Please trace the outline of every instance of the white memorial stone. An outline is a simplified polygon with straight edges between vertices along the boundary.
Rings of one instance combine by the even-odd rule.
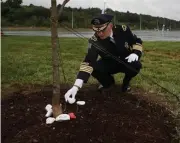
[[[50,110],[47,110],[47,112],[45,116],[45,117],[49,117],[53,114],[53,110],[52,109],[48,109]]]
[[[77,101],[77,103],[76,101],[77,105],[85,105],[85,101]]]
[[[55,118],[51,117],[50,117],[46,119],[46,124],[52,124],[55,120]]]
[[[70,120],[70,116],[67,114],[60,114],[60,115],[56,117],[56,121],[65,121]]]

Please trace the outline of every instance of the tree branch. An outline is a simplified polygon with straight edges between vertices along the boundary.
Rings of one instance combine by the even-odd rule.
[[[70,0],[64,0],[62,5],[61,6],[60,10],[59,11],[58,17],[60,17],[62,14],[63,10],[65,6]]]

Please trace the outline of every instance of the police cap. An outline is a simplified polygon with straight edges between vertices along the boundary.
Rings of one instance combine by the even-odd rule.
[[[102,14],[92,19],[91,24],[94,25],[100,25],[104,24],[108,22],[111,22],[113,18],[113,16],[108,14]]]
[[[104,30],[111,21],[112,21],[113,17],[112,15],[106,14],[102,14],[92,19],[91,23],[93,26],[93,30],[96,31],[100,31]]]

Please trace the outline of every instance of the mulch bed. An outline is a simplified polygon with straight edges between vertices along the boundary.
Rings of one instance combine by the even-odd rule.
[[[177,143],[179,142],[172,137],[176,135],[175,124],[170,112],[163,107],[150,101],[143,97],[143,92],[136,93],[122,94],[117,87],[110,96],[101,94],[97,91],[96,86],[85,87],[77,94],[77,99],[86,101],[85,106],[79,106],[77,111],[77,104],[69,105],[68,103],[65,113],[74,112],[77,118],[73,120],[62,122],[55,122],[51,125],[47,125],[45,115],[46,114],[45,107],[47,104],[51,104],[52,92],[52,86],[43,87],[41,91],[28,93],[24,94],[24,92],[14,92],[6,98],[2,99],[1,104],[1,131],[2,143],[75,143],[173,143]],[[69,88],[70,87],[61,84],[61,90],[62,96]],[[64,108],[64,99],[62,97],[61,102]]]

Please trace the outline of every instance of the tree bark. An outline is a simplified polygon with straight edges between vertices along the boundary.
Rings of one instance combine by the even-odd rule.
[[[53,89],[52,104],[53,112],[53,116],[56,117],[61,114],[62,114],[62,107],[60,105],[60,76],[59,63],[58,50],[57,51],[58,45],[58,41],[57,43],[58,37],[57,27],[58,23],[57,12],[56,0],[51,0],[51,35],[52,51],[52,57],[53,73]]]
[[[63,113],[62,106],[60,103],[60,69],[59,71],[60,63],[60,58],[58,52],[58,46],[61,46],[59,45],[58,44],[58,34],[57,30],[58,26],[58,17],[60,17],[63,11],[64,6],[70,1],[68,0],[64,0],[59,13],[58,15],[57,10],[57,5],[56,0],[51,0],[51,33],[52,51],[52,56],[53,74],[53,92],[52,101],[53,115],[55,118],[59,115]]]

